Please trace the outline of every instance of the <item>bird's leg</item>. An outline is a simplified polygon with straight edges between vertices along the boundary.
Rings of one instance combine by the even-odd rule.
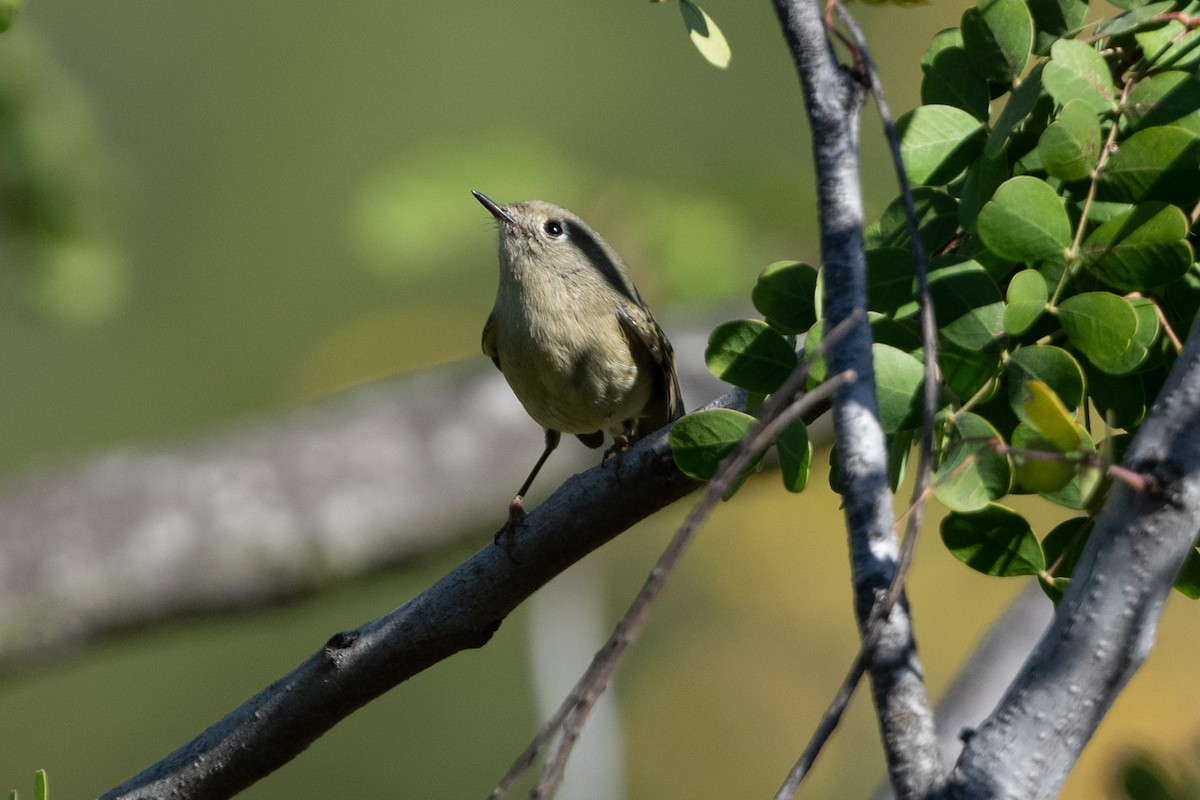
[[[523,522],[526,515],[522,502],[524,496],[530,488],[532,483],[549,456],[556,449],[562,436],[555,430],[547,429],[545,437],[545,448],[529,474],[510,503],[508,519],[503,527],[495,534],[494,539],[495,544],[502,546],[511,557],[514,543],[516,530]]]

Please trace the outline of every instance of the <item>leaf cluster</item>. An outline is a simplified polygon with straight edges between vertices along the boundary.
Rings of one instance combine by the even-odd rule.
[[[951,512],[941,527],[944,541],[956,558],[989,575],[1037,575],[1050,595],[1059,596],[1110,482],[1107,471],[1147,412],[1200,308],[1200,269],[1194,253],[1200,182],[1200,0],[1120,0],[1121,13],[1101,23],[1085,24],[1086,0],[983,0],[963,13],[959,27],[937,33],[922,60],[922,105],[896,120],[900,145],[918,215],[918,235],[930,257],[929,284],[939,332],[938,462],[935,495]],[[924,376],[910,230],[899,198],[865,231],[868,289],[880,422],[893,444],[893,482],[900,481],[911,441],[919,427]],[[706,357],[712,373],[761,397],[774,392],[797,365],[794,343],[800,336],[809,352],[821,338],[820,271],[798,262],[768,266],[758,277],[752,300],[764,319],[727,322],[712,332]],[[750,423],[723,411],[679,425],[677,459],[684,470],[704,479]],[[999,500],[1010,494],[1033,494],[1080,513],[1042,536]],[[1199,555],[1187,565],[1177,587],[1191,596],[1200,595]],[[794,471],[784,476],[790,489],[806,485]],[[813,363],[809,384],[823,380],[823,367]],[[777,445],[794,454],[801,433],[788,430],[796,441]]]

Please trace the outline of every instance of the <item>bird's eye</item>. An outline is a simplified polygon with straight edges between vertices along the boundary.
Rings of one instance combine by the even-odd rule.
[[[556,220],[549,220],[542,225],[545,233],[554,238],[558,238],[564,235],[564,229],[562,224]]]

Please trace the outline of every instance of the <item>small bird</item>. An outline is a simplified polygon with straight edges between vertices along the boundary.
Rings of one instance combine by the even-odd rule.
[[[497,536],[512,535],[525,515],[522,499],[563,433],[574,434],[590,449],[602,446],[605,430],[613,436],[614,444],[604,455],[619,455],[642,435],[658,429],[684,414],[672,347],[634,286],[624,262],[612,247],[574,213],[539,199],[502,206],[475,190],[472,195],[497,219],[500,273],[495,304],[482,332],[482,350],[501,371],[526,412],[545,429],[545,449],[510,504],[508,520]]]

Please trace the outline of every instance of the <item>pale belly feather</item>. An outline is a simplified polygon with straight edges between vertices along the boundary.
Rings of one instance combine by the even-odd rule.
[[[512,389],[530,416],[542,426],[568,434],[585,433],[602,430],[619,435],[625,420],[638,417],[648,404],[651,388],[649,373],[631,351],[629,343],[614,313],[589,319],[551,317],[540,319],[538,325],[532,325],[526,320],[497,319],[497,347],[505,375]],[[570,335],[566,335],[565,323],[570,327]]]

